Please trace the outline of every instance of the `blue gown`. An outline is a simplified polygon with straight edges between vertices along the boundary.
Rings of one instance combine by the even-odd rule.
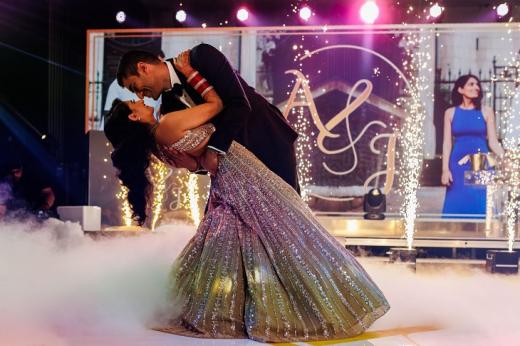
[[[486,204],[486,190],[485,186],[473,186],[464,184],[464,172],[471,169],[471,161],[459,166],[458,161],[467,155],[479,152],[484,153],[489,153],[489,148],[487,142],[487,129],[485,120],[481,110],[474,109],[468,110],[457,107],[456,106],[451,126],[453,139],[453,146],[449,161],[449,168],[452,174],[453,182],[447,188],[443,210],[443,214],[485,214]]]

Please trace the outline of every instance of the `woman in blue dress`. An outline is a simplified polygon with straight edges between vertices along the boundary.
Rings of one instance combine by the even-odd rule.
[[[452,90],[452,106],[445,111],[444,122],[444,134],[442,160],[442,174],[441,181],[447,188],[443,210],[443,214],[485,214],[486,202],[486,189],[482,186],[464,185],[464,172],[472,169],[470,160],[463,164],[458,163],[467,155],[480,152],[485,153],[491,151],[498,156],[502,156],[504,151],[497,139],[493,109],[481,104],[483,95],[480,81],[476,76],[469,74],[458,78]]]

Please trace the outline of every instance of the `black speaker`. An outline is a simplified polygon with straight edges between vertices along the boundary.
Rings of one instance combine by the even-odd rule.
[[[518,274],[519,269],[519,252],[515,251],[495,250],[488,250],[486,253],[486,271],[493,273]]]

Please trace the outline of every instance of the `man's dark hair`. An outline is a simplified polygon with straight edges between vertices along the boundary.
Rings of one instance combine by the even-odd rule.
[[[159,50],[157,54],[155,55],[160,59],[164,59],[165,57],[165,52],[164,54],[163,50]]]
[[[133,75],[138,77],[137,62],[143,62],[151,64],[158,64],[162,61],[155,55],[151,53],[146,51],[137,50],[133,50],[125,53],[121,58],[118,66],[117,73],[117,80],[119,85],[123,88],[123,79]]]

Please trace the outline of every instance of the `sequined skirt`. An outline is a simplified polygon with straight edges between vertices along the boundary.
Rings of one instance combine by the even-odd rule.
[[[248,338],[265,342],[280,342],[322,340],[350,337],[360,334],[389,309],[388,303],[380,290],[352,255],[320,225],[308,207],[288,184],[265,167],[257,158],[241,145],[234,142],[227,154],[220,161],[217,175],[213,177],[207,212],[194,236],[176,260],[171,273],[171,293],[172,310],[167,323],[154,329],[177,334],[208,338]]]

